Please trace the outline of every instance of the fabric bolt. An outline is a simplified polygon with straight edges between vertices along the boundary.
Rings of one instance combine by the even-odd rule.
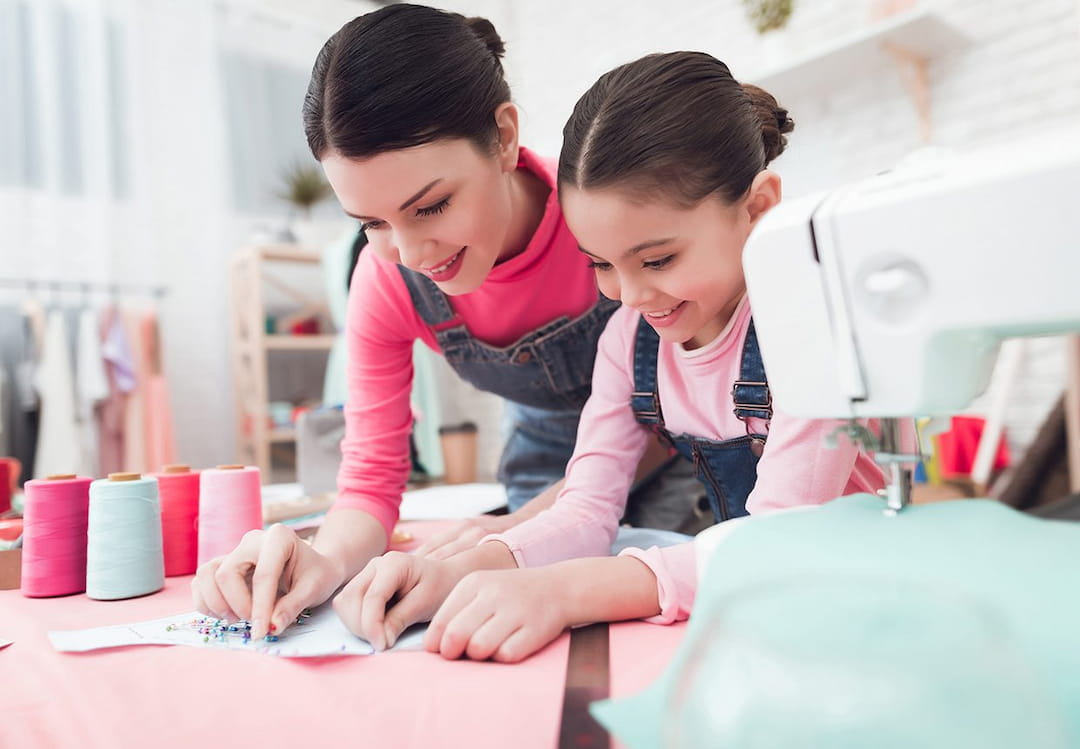
[[[412,423],[410,392],[414,375],[413,344],[418,338],[434,351],[443,351],[432,328],[423,320],[398,265],[381,260],[375,252],[360,253],[350,293],[346,336],[350,353],[347,369],[349,395],[346,414],[346,434],[342,444],[343,459],[338,478],[339,496],[334,508],[362,509],[379,520],[389,535],[398,516],[401,495],[410,469],[408,439]],[[518,167],[529,170],[552,187],[542,219],[527,247],[519,254],[495,266],[480,289],[447,300],[470,338],[492,349],[511,349],[515,342],[559,320],[573,321],[592,310],[599,298],[594,277],[565,224],[556,198],[554,162],[545,160],[522,148]],[[512,387],[512,375],[495,387]],[[590,366],[592,352],[582,366]],[[570,407],[561,402],[556,409]]]
[[[821,504],[840,496],[860,492],[873,492],[884,485],[883,474],[871,457],[844,439],[834,449],[824,446],[824,439],[844,421],[796,419],[777,409],[768,425],[759,417],[741,421],[734,413],[731,397],[733,383],[740,379],[742,345],[751,319],[750,305],[744,298],[724,330],[714,341],[690,352],[680,345],[660,340],[657,355],[657,387],[667,429],[674,434],[692,435],[717,442],[752,434],[768,434],[768,441],[757,465],[757,480],[745,503],[749,514],[760,514],[797,505]],[[487,537],[507,544],[520,566],[537,566],[575,557],[606,555],[618,526],[637,464],[651,432],[636,420],[630,404],[634,386],[634,344],[640,314],[625,306],[615,313],[600,340],[593,378],[593,393],[582,414],[577,446],[567,470],[567,482],[552,508],[502,534]],[[659,549],[622,551],[641,560],[656,573],[662,611],[655,621],[668,622],[686,618],[693,604],[696,579],[691,544]]]
[[[40,427],[35,455],[35,477],[42,477],[52,474],[71,474],[82,459],[78,438],[73,372],[64,313],[56,308],[49,313],[44,343],[36,378],[36,385],[41,401]]]
[[[168,386],[162,366],[160,343],[160,332],[157,315],[152,309],[144,313],[139,322],[145,386],[143,417],[143,434],[144,440],[143,471],[160,470],[162,466],[176,462],[176,452],[172,412],[169,400]]]
[[[83,475],[96,476],[101,474],[99,454],[99,433],[96,413],[98,406],[110,393],[100,342],[98,314],[91,308],[87,307],[82,309],[78,318],[78,335],[75,375],[78,433],[82,457],[76,473]]]

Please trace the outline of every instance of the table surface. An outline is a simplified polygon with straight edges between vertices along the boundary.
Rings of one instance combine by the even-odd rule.
[[[168,578],[163,592],[124,601],[93,601],[83,594],[53,599],[25,599],[18,590],[0,592],[0,638],[15,641],[0,652],[0,670],[5,688],[0,693],[0,747],[188,747],[208,741],[227,747],[330,746],[411,747],[556,747],[558,740],[569,638],[567,634],[522,663],[510,665],[487,662],[449,661],[428,652],[398,652],[369,656],[299,659],[175,646],[135,646],[77,654],[56,653],[46,636],[49,630],[85,628],[145,620],[190,611],[190,577]],[[627,622],[610,627],[611,696],[636,693],[657,677],[678,646],[686,627]],[[406,526],[418,542],[440,524],[420,521]]]

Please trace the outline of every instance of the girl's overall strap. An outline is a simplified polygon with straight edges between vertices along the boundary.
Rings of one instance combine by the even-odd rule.
[[[770,420],[773,413],[771,394],[769,389],[756,335],[753,319],[751,317],[744,342],[740,371],[740,379],[734,383],[731,393],[735,415],[744,422],[750,418]]]
[[[658,333],[641,317],[636,330],[633,362],[634,390],[631,395],[631,407],[638,422],[647,425],[663,428],[664,424],[657,388],[657,359],[659,339]]]

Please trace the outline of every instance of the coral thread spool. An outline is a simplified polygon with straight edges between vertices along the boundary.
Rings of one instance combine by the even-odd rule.
[[[67,595],[84,591],[86,583],[87,555],[87,531],[90,478],[77,477],[73,474],[58,474],[26,482],[24,488],[23,549],[20,588],[26,597],[45,597]]]
[[[137,473],[111,473],[108,478],[95,481],[90,485],[90,501],[87,536],[87,568],[86,591],[88,597],[98,600],[115,600],[145,595],[161,589],[164,585],[161,518],[157,479],[144,477]]]
[[[200,475],[200,497],[198,543],[198,564],[231,552],[239,543],[246,532],[263,527],[260,472],[257,467],[232,464],[202,471]]]
[[[198,472],[192,471],[188,465],[171,464],[164,466],[162,472],[153,475],[158,481],[161,512],[164,563],[165,576],[193,574],[197,566],[199,495],[200,478]]]

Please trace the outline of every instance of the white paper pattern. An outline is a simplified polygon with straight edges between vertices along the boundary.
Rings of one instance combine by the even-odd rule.
[[[182,645],[212,649],[256,652],[285,657],[313,657],[335,655],[370,655],[376,652],[368,642],[350,633],[331,606],[325,604],[315,609],[307,620],[288,628],[277,641],[253,640],[245,642],[239,635],[227,635],[224,640],[206,636],[189,626],[190,622],[206,618],[196,611],[142,622],[80,630],[56,631],[47,633],[55,649],[64,652],[83,652],[98,649],[134,645]],[[407,629],[390,650],[416,650],[421,648],[426,625]]]

